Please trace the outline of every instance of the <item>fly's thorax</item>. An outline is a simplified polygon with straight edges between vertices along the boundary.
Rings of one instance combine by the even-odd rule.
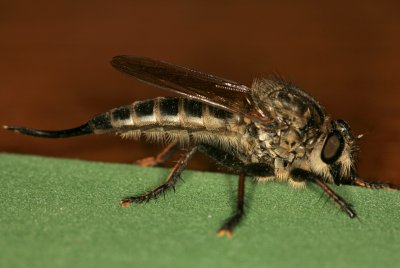
[[[320,134],[319,129],[311,129],[307,128],[299,129],[292,125],[288,125],[278,121],[274,121],[266,125],[262,125],[256,124],[260,154],[266,154],[270,157],[274,158],[278,157],[292,163],[295,159],[306,159],[308,156]]]
[[[292,132],[288,131],[287,135],[284,134],[282,130],[281,131],[275,121],[267,125],[261,125],[257,123],[252,124],[255,139],[257,144],[254,147],[254,154],[252,162],[256,161],[255,158],[258,158],[257,162],[262,162],[268,159],[282,158],[291,161],[293,160],[295,153],[292,152],[296,149],[298,149],[297,146],[289,149],[281,145],[285,143],[285,146],[288,145],[283,141],[287,139],[298,139],[298,135]],[[292,143],[287,146],[293,145]]]
[[[263,125],[259,125],[259,136],[260,147],[265,149],[271,157],[278,157],[290,162],[296,159],[304,159],[308,157],[321,133],[327,120],[324,110],[317,101],[291,83],[277,79],[255,79],[252,86],[252,102],[271,119],[271,122]]]
[[[260,78],[254,80],[252,86],[252,100],[257,107],[259,109],[269,117],[298,129],[301,129],[307,126],[311,128],[319,128],[323,123],[325,119],[325,114],[324,110],[315,99],[289,82],[278,79],[270,79]]]

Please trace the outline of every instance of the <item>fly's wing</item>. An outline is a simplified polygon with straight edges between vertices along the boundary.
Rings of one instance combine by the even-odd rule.
[[[269,120],[259,111],[255,109],[250,94],[252,90],[248,87],[238,83],[214,76],[164,62],[146,58],[130,56],[117,56],[112,59],[111,63],[113,67],[120,71],[152,85],[172,91],[181,95],[233,113],[237,113],[252,119],[252,120],[265,122]]]

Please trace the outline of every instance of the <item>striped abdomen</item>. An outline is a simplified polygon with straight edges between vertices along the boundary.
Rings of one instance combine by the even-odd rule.
[[[124,137],[135,138],[139,138],[142,134],[150,140],[159,141],[163,140],[172,141],[178,140],[182,143],[192,142],[199,142],[213,143],[211,140],[215,139],[217,143],[233,143],[230,141],[221,141],[224,139],[236,139],[237,144],[238,138],[241,134],[242,118],[237,115],[202,103],[194,100],[174,97],[160,97],[155,99],[134,102],[133,104],[117,108],[94,118],[89,122],[95,133],[115,132],[120,134]]]

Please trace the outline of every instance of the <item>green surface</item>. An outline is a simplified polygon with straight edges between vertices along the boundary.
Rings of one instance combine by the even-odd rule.
[[[112,164],[5,154],[0,154],[0,267],[245,267],[400,267],[400,193],[396,191],[372,190],[353,187],[334,187],[336,191],[353,204],[359,215],[359,220],[352,220],[330,203],[320,199],[321,191],[313,186],[303,190],[293,190],[283,183],[247,184],[247,216],[232,238],[218,238],[215,233],[221,223],[232,211],[235,197],[236,177],[228,175],[187,171],[183,175],[185,182],[178,185],[176,194],[170,193],[165,200],[124,208],[119,206],[119,197],[129,194],[141,192],[163,181],[169,172],[165,168],[143,168],[132,165]]]

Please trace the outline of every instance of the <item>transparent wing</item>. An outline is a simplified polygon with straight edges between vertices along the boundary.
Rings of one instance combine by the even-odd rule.
[[[146,58],[130,56],[117,56],[112,59],[111,63],[113,67],[120,71],[152,85],[172,91],[188,98],[194,99],[199,101],[233,113],[237,113],[258,121],[268,121],[264,115],[254,108],[250,94],[251,90],[249,87],[238,83],[214,76],[164,62]]]

